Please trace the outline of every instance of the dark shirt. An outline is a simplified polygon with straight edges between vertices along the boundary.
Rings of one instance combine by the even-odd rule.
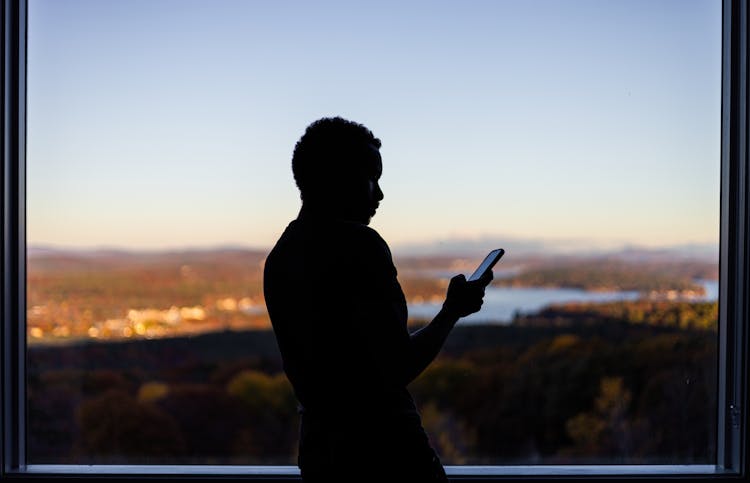
[[[266,260],[264,278],[264,292],[269,313],[283,359],[284,368],[305,411],[312,413],[342,413],[372,410],[389,414],[417,414],[403,376],[408,355],[407,306],[387,244],[374,230],[362,224],[330,220],[301,218],[291,222]]]
[[[300,216],[290,223],[267,258],[264,271],[264,295],[287,375],[301,404],[302,419],[299,455],[303,476],[330,475],[337,471],[375,474],[379,471],[408,468],[445,478],[439,461],[429,444],[414,403],[406,387],[410,337],[407,328],[407,307],[387,243],[372,229],[362,224]]]

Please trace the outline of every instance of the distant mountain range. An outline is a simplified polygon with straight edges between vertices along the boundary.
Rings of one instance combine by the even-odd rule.
[[[476,258],[496,247],[503,247],[506,251],[506,258],[511,255],[517,259],[533,257],[603,257],[635,262],[657,261],[667,259],[683,259],[718,262],[719,252],[719,244],[689,244],[660,247],[647,247],[623,244],[613,244],[606,246],[587,240],[569,240],[529,239],[514,237],[489,236],[478,238],[454,238],[431,242],[398,244],[391,245],[395,258],[439,257],[444,258],[455,257],[460,258],[465,257]],[[28,258],[68,257],[94,259],[114,259],[175,256],[204,257],[264,256],[269,252],[269,247],[245,247],[237,245],[200,247],[147,249],[132,249],[120,247],[99,247],[93,248],[65,247],[49,245],[30,245],[27,249]]]
[[[147,249],[116,247],[70,247],[47,245],[28,245],[27,250],[27,256],[31,258],[64,256],[109,259],[107,258],[150,257],[179,256],[203,256],[255,254],[263,255],[267,254],[269,250],[265,248],[259,248],[236,246],[222,246],[188,247]]]
[[[476,256],[497,247],[505,248],[507,255],[513,254],[518,257],[539,256],[559,256],[564,255],[588,257],[599,257],[603,256],[614,257],[635,261],[647,261],[653,258],[676,258],[697,259],[709,261],[718,261],[719,251],[719,244],[689,244],[660,247],[647,247],[621,243],[613,243],[606,245],[585,239],[575,240],[531,239],[515,237],[489,236],[474,239],[456,238],[432,242],[395,245],[392,251],[401,256],[426,255],[461,256]]]

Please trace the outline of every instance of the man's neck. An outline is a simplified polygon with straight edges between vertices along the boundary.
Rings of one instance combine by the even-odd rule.
[[[309,219],[333,221],[341,221],[355,223],[363,223],[359,220],[356,220],[346,214],[340,207],[336,207],[307,203],[303,203],[298,215],[298,219]]]

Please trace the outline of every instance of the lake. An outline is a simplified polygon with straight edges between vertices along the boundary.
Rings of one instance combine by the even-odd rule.
[[[531,287],[523,288],[501,287],[491,286],[487,288],[483,306],[480,312],[461,319],[460,324],[478,324],[490,322],[509,323],[517,311],[524,314],[536,312],[552,304],[572,302],[604,302],[630,300],[635,300],[639,298],[639,291],[621,291],[595,292],[578,289]],[[441,307],[441,303],[425,303],[421,304],[409,304],[409,318],[430,319],[435,316]],[[696,280],[706,289],[706,296],[697,300],[716,301],[718,297],[718,281],[712,280]]]

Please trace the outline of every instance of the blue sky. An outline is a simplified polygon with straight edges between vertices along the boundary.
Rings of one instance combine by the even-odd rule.
[[[463,1],[293,2],[289,1],[29,0],[28,103],[28,243],[83,247],[167,248],[233,244],[269,247],[300,207],[290,168],[291,150],[307,124],[321,116],[340,115],[365,124],[382,140],[384,201],[372,224],[393,245],[457,238],[500,237],[565,241],[603,247],[625,245],[662,246],[718,242],[719,205],[721,2],[717,0]]]

